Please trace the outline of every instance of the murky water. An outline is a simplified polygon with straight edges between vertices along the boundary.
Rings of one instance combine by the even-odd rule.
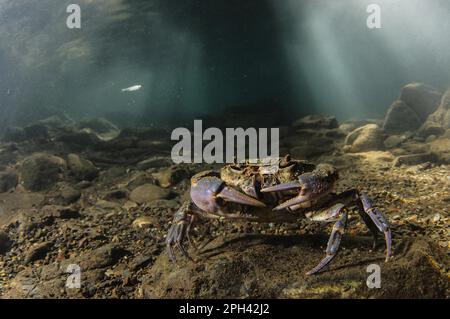
[[[0,297],[25,298],[198,298],[449,298],[448,257],[450,142],[450,2],[446,0],[379,0],[375,5],[370,0],[214,0],[78,0],[0,0]],[[261,162],[235,163],[275,149],[276,159],[268,165]],[[382,281],[379,290],[366,285],[368,269],[380,269]],[[372,248],[373,235],[379,234],[378,247]],[[199,249],[193,249],[188,234]]]

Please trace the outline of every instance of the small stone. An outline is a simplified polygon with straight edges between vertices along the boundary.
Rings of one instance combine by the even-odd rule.
[[[70,204],[76,202],[81,196],[81,192],[69,186],[65,186],[67,187],[62,188],[61,192],[61,196],[66,204]]]
[[[27,264],[44,258],[50,250],[52,246],[52,244],[48,242],[42,242],[44,243],[40,243],[32,245],[26,252],[24,262]]]
[[[146,266],[152,261],[152,259],[151,255],[140,255],[136,257],[130,262],[130,269],[134,271]]]
[[[409,222],[416,222],[418,221],[418,217],[417,214],[413,214],[415,215],[412,215],[406,218],[405,220]]]
[[[127,201],[123,206],[124,209],[129,210],[133,208],[139,207],[138,206],[135,202],[129,201]]]
[[[131,192],[130,196],[130,200],[131,200],[139,204],[148,203],[154,200],[161,199],[166,199],[170,196],[171,192],[160,187],[152,184],[145,184],[136,188]]]
[[[439,241],[439,245],[442,247],[444,247],[450,249],[450,241]]]
[[[128,191],[124,189],[120,189],[116,190],[112,190],[105,194],[104,198],[107,200],[113,200],[127,198],[128,194]]]
[[[441,217],[442,216],[438,213],[437,213],[433,216],[432,220],[435,224],[436,223],[440,221]]]
[[[0,231],[0,255],[6,253],[11,248],[12,242],[9,237],[8,234],[2,231]]]
[[[346,136],[345,144],[350,146],[349,151],[352,152],[361,152],[373,150],[379,150],[383,148],[383,136],[382,131],[378,125],[374,124],[368,124],[358,128],[353,131]]]
[[[408,138],[406,135],[392,135],[385,139],[384,142],[384,146],[388,149],[394,148],[398,146]]]
[[[158,225],[157,220],[156,218],[148,216],[142,216],[144,217],[140,217],[133,221],[132,225],[135,227],[141,228],[147,226],[156,226]]]
[[[180,167],[179,165],[175,165],[159,172],[153,174],[153,177],[157,180],[159,185],[162,187],[166,188],[178,183],[182,180],[186,178],[189,178],[189,171],[184,167]]]

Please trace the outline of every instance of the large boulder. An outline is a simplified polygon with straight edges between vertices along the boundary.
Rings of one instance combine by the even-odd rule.
[[[377,124],[368,124],[358,128],[353,131],[347,135],[345,142],[347,151],[352,152],[364,152],[366,151],[383,149],[383,142],[384,138],[382,130]]]
[[[61,179],[63,171],[66,167],[66,163],[65,160],[59,157],[42,153],[36,153],[26,158],[22,163],[20,170],[21,179],[26,189],[33,191],[39,191],[44,190],[52,186],[56,182]]]
[[[418,134],[421,136],[426,138],[432,135],[437,136],[439,136],[443,134],[445,130],[443,128],[440,124],[432,121],[427,120],[420,128]]]
[[[443,134],[445,130],[450,129],[450,87],[443,96],[440,104],[436,111],[430,115],[426,121],[421,128],[421,135],[425,136],[434,135],[439,135]]]
[[[78,180],[92,180],[98,176],[98,170],[93,163],[86,159],[82,158],[76,154],[69,154],[67,157],[67,161],[69,168],[74,175]]]
[[[397,100],[391,105],[386,114],[384,123],[383,128],[386,132],[397,133],[409,131],[414,131],[419,128],[422,122],[416,112],[412,109],[404,102],[400,100]]]
[[[433,87],[423,83],[409,83],[402,88],[399,99],[407,104],[418,116],[422,122],[426,120],[428,116],[436,110],[440,102],[442,95],[443,94]]]

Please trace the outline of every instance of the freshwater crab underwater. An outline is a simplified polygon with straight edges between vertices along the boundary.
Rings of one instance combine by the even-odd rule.
[[[354,206],[373,236],[375,249],[377,242],[378,233],[384,233],[386,245],[386,262],[392,257],[391,240],[391,232],[386,218],[367,196],[356,189],[350,189],[338,194],[333,192],[339,176],[336,168],[329,164],[321,164],[315,165],[306,161],[292,159],[287,156],[276,160],[276,164],[269,165],[265,162],[233,164],[225,165],[219,172],[211,171],[202,171],[191,178],[190,200],[184,203],[175,214],[172,225],[169,230],[166,239],[169,258],[175,262],[174,247],[178,248],[185,257],[190,258],[183,242],[187,239],[189,243],[195,247],[190,237],[191,228],[197,218],[219,218],[257,222],[285,222],[294,221],[300,218],[323,222],[335,222],[326,249],[326,256],[311,270],[306,274],[311,275],[322,270],[336,255],[348,221],[348,208]]]

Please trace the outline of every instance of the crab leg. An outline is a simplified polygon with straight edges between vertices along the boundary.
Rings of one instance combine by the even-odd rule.
[[[194,204],[188,201],[184,203],[176,213],[175,213],[172,225],[169,230],[166,238],[166,242],[168,254],[171,261],[175,261],[176,260],[173,247],[177,247],[184,256],[191,259],[187,251],[183,245],[184,238],[188,238],[189,242],[192,244],[189,236],[189,232],[191,228],[194,218],[193,206]]]
[[[348,217],[348,214],[345,210],[342,215],[334,225],[333,229],[328,242],[326,251],[326,255],[315,268],[306,273],[308,275],[312,275],[322,270],[325,266],[329,264],[331,260],[335,257],[337,253],[339,248],[340,242],[345,231],[346,226]],[[338,212],[334,211],[331,215],[332,216]],[[342,205],[338,210],[340,211],[344,206]]]
[[[360,194],[359,196],[364,212],[368,215],[379,231],[384,233],[385,237],[386,245],[386,263],[392,256],[392,244],[391,233],[387,219],[384,215],[378,208],[374,207],[370,199],[364,194]]]

